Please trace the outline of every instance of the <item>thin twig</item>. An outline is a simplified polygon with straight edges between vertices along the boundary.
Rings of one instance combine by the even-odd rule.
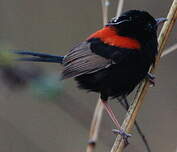
[[[102,105],[100,97],[99,96],[98,102],[95,109],[93,117],[91,124],[89,136],[89,142],[86,149],[86,152],[93,152],[93,151],[95,147],[99,131],[101,121],[102,117],[103,109],[103,105]],[[102,3],[102,7],[103,21],[103,25],[107,24],[108,16],[108,12],[109,2],[110,4],[109,0],[103,0],[101,1]]]
[[[122,128],[128,133],[130,132],[134,124],[135,118],[136,120],[137,115],[140,110],[142,103],[143,105],[144,98],[148,90],[150,84],[148,81],[144,81],[140,87],[139,92],[137,93],[134,101],[130,107],[122,125]],[[158,43],[159,41],[159,52],[157,57],[156,60],[155,66],[150,68],[150,72],[153,73],[160,60],[160,57],[166,44],[167,40],[172,29],[176,20],[177,16],[177,0],[174,0],[172,5],[169,11],[168,16],[168,20],[164,25],[159,36]],[[111,150],[111,152],[122,152],[124,148],[124,142],[120,135],[118,135],[113,146]]]
[[[163,57],[175,51],[176,49],[177,51],[177,44],[175,44],[165,50],[162,54],[161,57]]]
[[[116,19],[117,18],[120,16],[120,15],[122,11],[124,3],[124,0],[119,0],[117,7]]]

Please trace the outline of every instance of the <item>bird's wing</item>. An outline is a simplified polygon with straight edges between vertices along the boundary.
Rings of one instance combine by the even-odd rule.
[[[92,51],[90,48],[90,43],[86,42],[84,42],[80,44],[76,47],[69,51],[69,53],[65,56],[63,61],[64,69],[62,74],[62,78],[65,79],[78,76],[95,72],[108,67],[110,66],[112,61],[111,60],[96,54],[92,52]]]

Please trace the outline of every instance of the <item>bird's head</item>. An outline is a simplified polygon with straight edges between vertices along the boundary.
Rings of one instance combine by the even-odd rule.
[[[159,25],[167,20],[166,18],[160,18],[154,19],[149,13],[145,11],[135,10],[129,10],[124,13],[119,17],[118,18],[114,18],[108,22],[109,23],[105,26],[115,26],[118,31],[119,35],[131,37],[136,39],[141,40],[143,36],[144,39],[148,38],[152,36],[156,36],[157,30],[158,25]]]

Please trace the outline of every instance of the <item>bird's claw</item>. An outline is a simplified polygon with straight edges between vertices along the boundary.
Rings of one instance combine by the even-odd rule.
[[[148,73],[147,75],[147,79],[148,79],[151,85],[151,86],[155,86],[155,77],[156,79],[155,75],[151,74],[153,73]]]
[[[116,134],[117,134],[117,133],[121,135],[125,143],[125,147],[126,146],[129,144],[128,139],[128,138],[132,136],[133,135],[126,133],[124,130],[120,129],[122,130],[113,129],[112,132]]]

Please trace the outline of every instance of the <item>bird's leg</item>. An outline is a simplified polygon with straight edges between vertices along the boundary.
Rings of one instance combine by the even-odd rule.
[[[155,75],[151,74],[153,73],[149,73],[147,74],[147,78],[153,87],[154,85],[155,87]]]
[[[116,133],[120,134],[124,140],[125,141],[125,145],[129,144],[128,143],[128,142],[127,138],[131,136],[131,134],[127,134],[121,127],[121,126],[115,116],[115,115],[112,110],[110,105],[109,105],[107,101],[102,100],[102,102],[106,111],[111,119],[114,123],[117,128],[118,129],[113,129],[113,132]]]

